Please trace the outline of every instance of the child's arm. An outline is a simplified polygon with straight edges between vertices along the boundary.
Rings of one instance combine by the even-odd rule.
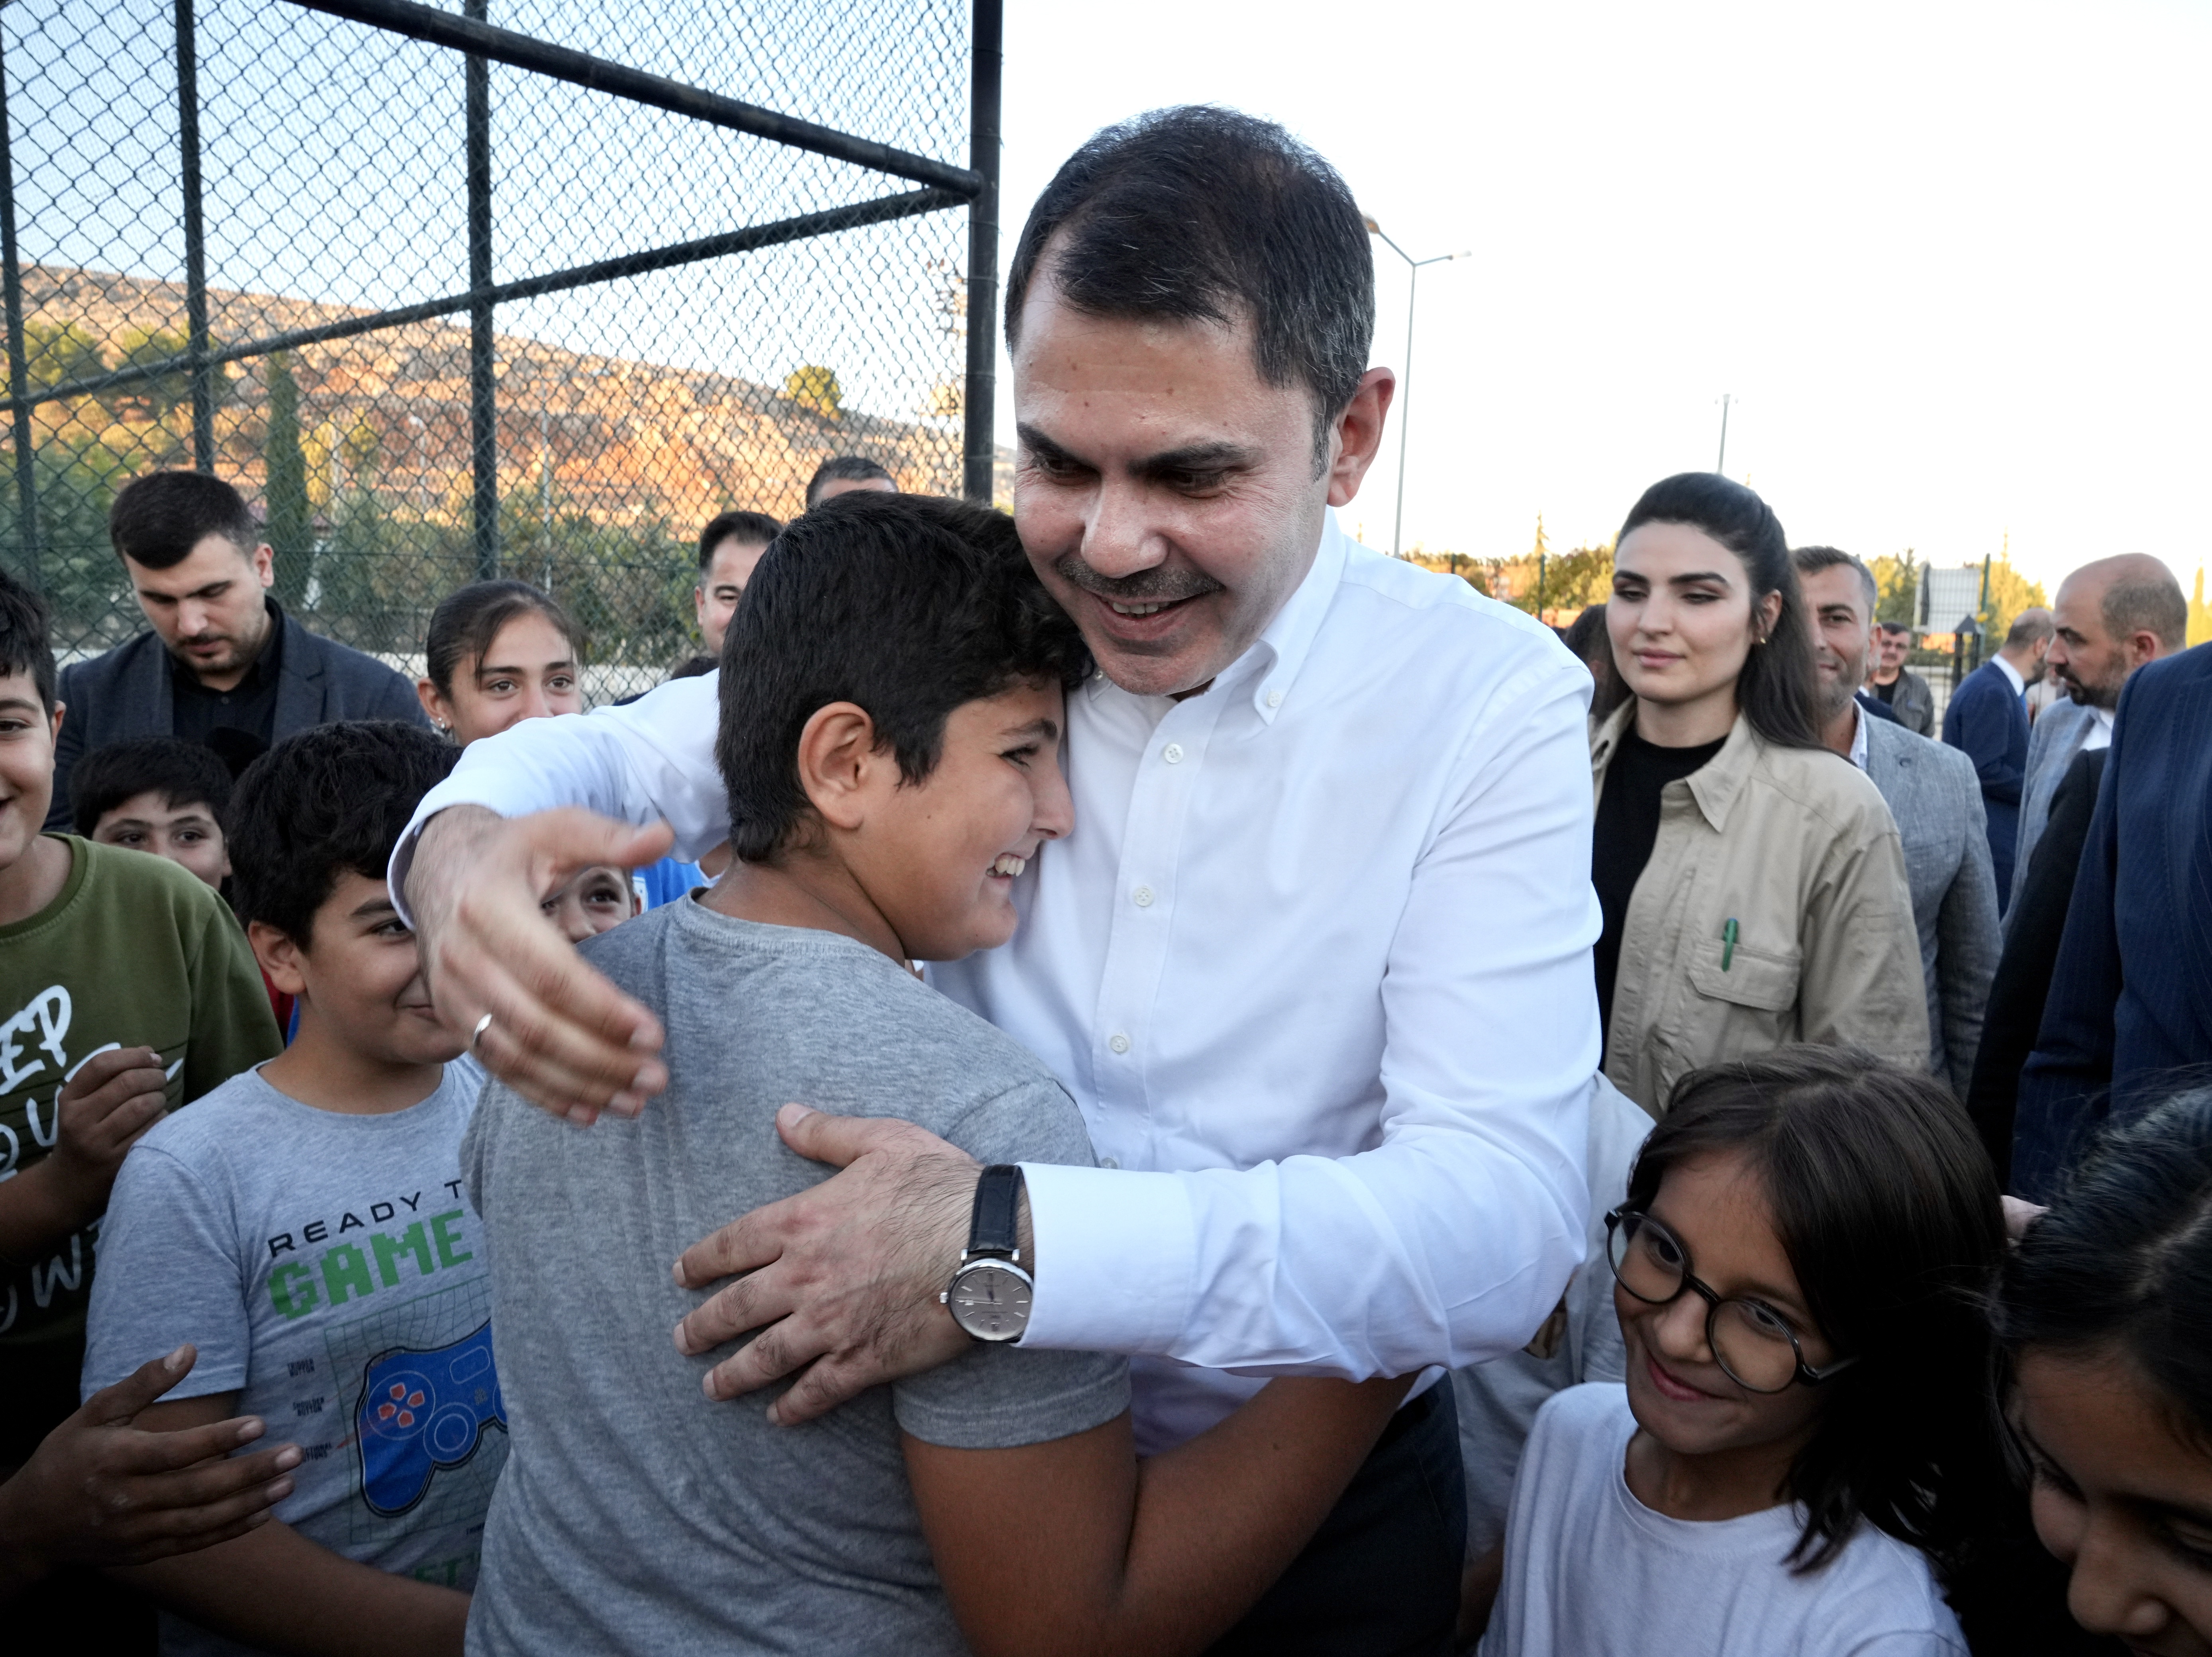
[[[84,1063],[59,1094],[58,1138],[51,1153],[12,1179],[0,1182],[0,1259],[23,1261],[60,1241],[105,1211],[117,1171],[131,1145],[162,1117],[165,1079],[157,1053],[145,1047],[100,1053]]]
[[[916,1504],[957,1620],[979,1657],[1164,1657],[1200,1651],[1236,1622],[1297,1557],[1360,1467],[1411,1381],[1406,1378],[1357,1384],[1328,1380],[1278,1380],[1207,1434],[1141,1464],[1134,1458],[1128,1415],[1072,1437],[1006,1450],[952,1450],[905,1436],[905,1453]]]
[[[448,1587],[418,1581],[344,1558],[278,1521],[201,1551],[110,1573],[196,1623],[257,1647],[299,1657],[435,1657],[461,1654],[470,1596]],[[235,1411],[239,1393],[222,1393],[155,1405],[139,1417],[142,1426],[169,1431],[221,1421]]]

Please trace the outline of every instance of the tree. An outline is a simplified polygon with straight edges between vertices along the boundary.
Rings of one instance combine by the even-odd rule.
[[[804,364],[787,376],[784,385],[785,397],[828,419],[836,420],[842,417],[842,390],[835,372],[825,366]]]
[[[2006,552],[1990,561],[1987,569],[1986,596],[1979,614],[1985,642],[1984,652],[1994,652],[2002,643],[2014,620],[2023,611],[2032,607],[2047,607],[2049,602],[2044,586],[2024,577],[2008,561],[2008,537]]]
[[[1913,549],[1908,548],[1896,556],[1877,556],[1870,566],[1879,591],[1875,620],[1913,625],[1917,618],[1917,593],[1922,567]]]
[[[293,609],[302,605],[309,581],[313,555],[313,527],[307,480],[307,465],[300,423],[300,396],[289,352],[277,351],[269,356],[264,372],[269,400],[264,453],[265,473],[265,533],[274,555],[276,592],[280,602]]]

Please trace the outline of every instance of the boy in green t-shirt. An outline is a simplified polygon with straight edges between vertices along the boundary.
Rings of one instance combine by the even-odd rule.
[[[0,572],[0,1475],[26,1462],[46,1433],[74,1412],[100,1222],[117,1169],[130,1145],[163,1114],[280,1051],[279,1037],[246,938],[215,891],[174,863],[40,831],[51,804],[56,739],[65,710],[54,701],[56,671],[40,600]]]

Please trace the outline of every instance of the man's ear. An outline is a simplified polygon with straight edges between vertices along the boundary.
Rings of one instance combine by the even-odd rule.
[[[2127,641],[2130,668],[2138,668],[2158,659],[2163,645],[2158,635],[2147,630],[2140,630],[2131,635]]]
[[[304,950],[290,936],[263,920],[250,921],[246,929],[248,941],[264,973],[280,992],[296,997],[305,992]]]
[[[258,545],[251,555],[250,561],[257,574],[260,586],[265,589],[273,586],[273,549],[270,543],[264,542]]]
[[[896,777],[896,757],[879,747],[872,717],[856,704],[838,701],[817,709],[803,727],[798,747],[798,774],[813,810],[829,827],[848,830],[860,827],[882,784],[884,764],[889,762]]]
[[[1395,396],[1396,377],[1390,368],[1379,367],[1368,369],[1349,404],[1337,419],[1332,434],[1328,497],[1329,506],[1340,507],[1352,501],[1379,450],[1389,409]]]

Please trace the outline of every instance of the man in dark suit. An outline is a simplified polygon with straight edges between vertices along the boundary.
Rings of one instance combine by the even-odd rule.
[[[2025,610],[2014,620],[1998,653],[1960,683],[1943,714],[1942,742],[1965,751],[1973,762],[1980,782],[2001,915],[2011,889],[2021,798],[2031,731],[2022,698],[2027,687],[2041,680],[2055,628],[2049,610],[2038,607]]]
[[[2179,1086],[2202,1080],[2212,1059],[2212,646],[2200,646],[2140,669],[2124,690],[2039,1035],[2021,1078],[2014,1137],[2011,1188],[2036,1200],[2047,1200],[2092,1128],[2109,1116],[2133,1114]]]
[[[95,659],[62,669],[57,693],[68,709],[57,746],[52,829],[68,826],[68,775],[77,756],[113,742],[149,736],[173,736],[210,746],[236,773],[283,736],[321,723],[382,718],[427,723],[411,683],[374,659],[310,633],[266,596],[273,579],[272,555],[237,490],[216,478],[192,472],[165,470],[137,479],[118,495],[110,514],[110,535],[151,629]]]
[[[2035,1045],[2057,960],[2082,849],[2086,842],[2107,754],[2102,747],[2077,753],[2050,794],[2035,844],[2018,872],[2001,956],[1990,987],[1980,1043],[1966,1097],[1968,1109],[2002,1182],[2008,1182],[2018,1094],[2023,1067]]]

